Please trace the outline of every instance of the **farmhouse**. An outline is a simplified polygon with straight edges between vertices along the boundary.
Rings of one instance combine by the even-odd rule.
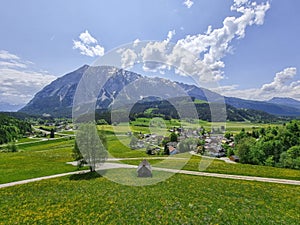
[[[172,155],[179,153],[179,151],[177,149],[177,144],[179,143],[175,142],[169,142],[168,144],[167,142],[167,147],[169,151],[169,154]]]

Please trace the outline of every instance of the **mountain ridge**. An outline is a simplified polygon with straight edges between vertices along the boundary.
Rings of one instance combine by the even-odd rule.
[[[127,85],[136,80],[143,77],[142,75],[125,70],[112,67],[93,67],[85,65],[78,69],[63,76],[55,80],[38,92],[28,104],[18,111],[23,113],[41,115],[45,113],[55,116],[66,116],[70,117],[72,112],[72,107],[75,93],[79,82],[84,73],[89,69],[89,72],[94,73],[113,73],[114,75],[105,84],[99,94],[97,104],[97,108],[105,109],[110,107],[120,91]],[[154,85],[159,85],[163,83],[167,85],[177,85],[187,92],[188,95],[193,98],[205,101],[210,100],[217,102],[225,98],[225,103],[239,109],[246,109],[257,110],[279,116],[300,116],[300,109],[269,102],[247,100],[230,97],[224,97],[221,95],[204,88],[200,88],[196,86],[168,80],[161,78],[151,78],[147,77],[148,82],[154,82]]]
[[[267,101],[267,102],[280,105],[284,105],[295,108],[300,109],[300,101],[297,100],[292,98],[286,97],[273,97],[273,98]]]

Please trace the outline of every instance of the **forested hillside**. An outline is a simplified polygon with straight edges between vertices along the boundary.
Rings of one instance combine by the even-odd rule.
[[[8,116],[4,114],[0,113],[0,144],[3,144],[11,141],[16,140],[20,138],[24,135],[31,132],[32,130],[31,125],[27,122],[14,118]]]
[[[130,114],[131,120],[135,118],[142,117],[153,117],[159,115],[170,118],[179,119],[179,116],[176,109],[174,107],[170,102],[163,100],[162,101],[158,101],[140,102],[136,103],[132,109]],[[226,105],[226,116],[228,121],[246,121],[268,123],[274,122],[282,120],[286,118],[280,118],[276,116],[260,111],[248,109],[238,109],[229,105]],[[197,109],[198,117],[202,120],[211,121],[211,115],[210,106],[207,102],[196,100],[192,103],[190,102],[186,102],[178,97],[177,106],[183,110],[195,107],[196,111]],[[218,107],[222,110],[222,104]],[[218,103],[213,103],[216,105]]]

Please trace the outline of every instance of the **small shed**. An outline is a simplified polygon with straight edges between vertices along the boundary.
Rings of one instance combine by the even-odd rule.
[[[152,177],[152,169],[150,164],[145,158],[139,165],[137,169],[138,177]]]

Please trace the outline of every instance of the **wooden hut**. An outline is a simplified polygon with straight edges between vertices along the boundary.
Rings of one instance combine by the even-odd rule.
[[[150,164],[145,158],[139,165],[137,169],[138,177],[152,177],[152,169]]]

